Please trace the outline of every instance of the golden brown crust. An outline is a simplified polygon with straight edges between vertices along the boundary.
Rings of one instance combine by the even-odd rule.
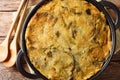
[[[110,35],[110,31],[109,27],[106,23],[106,21],[105,17],[102,12],[99,11],[96,7],[89,3],[83,0],[51,0],[50,2],[44,5],[40,8],[38,10],[35,14],[31,19],[27,27],[26,33],[25,37],[26,41],[28,55],[32,64],[34,65],[37,70],[38,70],[49,79],[54,80],[68,80],[72,78],[74,80],[85,80],[89,78],[99,71],[100,70],[102,66],[104,61],[109,57],[109,49],[110,51],[112,45],[111,42]]]

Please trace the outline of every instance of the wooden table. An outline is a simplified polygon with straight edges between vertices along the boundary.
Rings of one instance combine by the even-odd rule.
[[[4,40],[6,36],[12,22],[13,16],[15,15],[13,15],[17,10],[21,0],[0,0],[0,43]],[[120,53],[119,51],[118,54],[115,54],[112,59],[109,65],[105,70],[96,80],[120,80],[120,56],[119,52]],[[26,78],[20,74],[17,70],[15,66],[11,68],[7,68],[0,63],[0,80],[31,80],[27,78]],[[120,0],[107,0],[112,2],[115,3],[120,9]],[[35,4],[39,2],[39,0],[30,0],[29,5],[30,6]],[[41,79],[36,79],[39,80]]]

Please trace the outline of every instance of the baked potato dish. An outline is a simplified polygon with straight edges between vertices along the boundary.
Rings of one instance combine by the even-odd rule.
[[[47,78],[50,80],[86,80],[95,74],[100,70],[102,66],[109,56],[109,52],[111,49],[112,44],[111,42],[110,33],[110,29],[105,18],[105,15],[100,11],[93,5],[84,0],[47,0],[45,4],[39,8],[29,22],[26,30],[25,37],[27,49],[27,53],[30,60],[34,67]]]

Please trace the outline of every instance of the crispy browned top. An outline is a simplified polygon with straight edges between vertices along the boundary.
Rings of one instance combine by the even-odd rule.
[[[102,66],[104,61],[108,58],[109,54],[109,50],[111,49],[112,43],[111,45],[110,35],[110,31],[109,27],[106,23],[106,21],[105,17],[102,12],[99,11],[96,7],[89,3],[84,0],[51,0],[51,1],[39,8],[35,14],[31,19],[27,27],[26,35],[25,36],[27,48],[28,55],[32,64],[33,64],[38,71],[39,71],[49,79],[54,80],[68,80],[72,78],[74,80],[85,80],[89,78],[99,71],[100,70]]]

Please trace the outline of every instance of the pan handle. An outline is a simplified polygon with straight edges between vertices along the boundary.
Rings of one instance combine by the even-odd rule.
[[[33,74],[26,72],[22,65],[21,60],[23,56],[24,58],[24,52],[23,54],[22,50],[20,50],[17,57],[16,66],[20,73],[24,76],[28,78],[35,79],[39,78],[39,76],[35,74]]]
[[[108,1],[100,1],[101,4],[107,8],[109,8],[113,10],[115,14],[116,20],[112,22],[115,24],[115,28],[116,30],[119,26],[120,28],[120,12],[118,7],[112,3]]]

